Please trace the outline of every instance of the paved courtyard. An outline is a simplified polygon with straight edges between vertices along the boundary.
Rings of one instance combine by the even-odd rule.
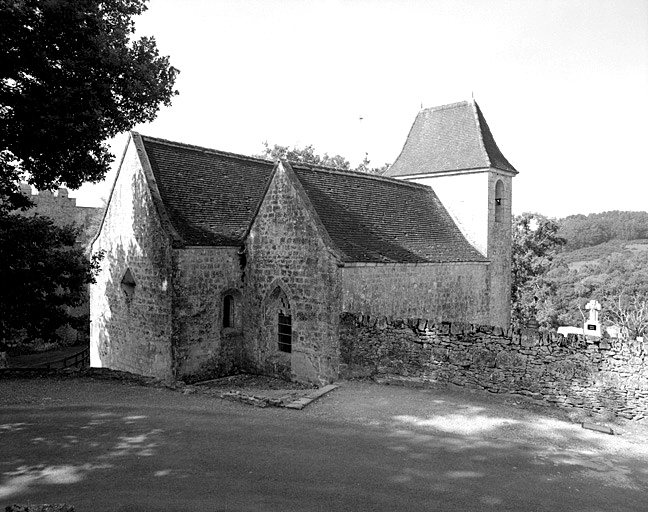
[[[338,511],[451,510],[462,511],[645,511],[648,501],[648,454],[644,427],[631,424],[610,425],[622,435],[611,436],[584,429],[564,412],[536,406],[523,398],[494,396],[449,388],[423,390],[348,381],[300,411],[281,408],[260,408],[195,393],[190,394],[123,381],[109,381],[86,378],[28,379],[0,379],[0,510],[12,503],[69,503],[79,511]]]

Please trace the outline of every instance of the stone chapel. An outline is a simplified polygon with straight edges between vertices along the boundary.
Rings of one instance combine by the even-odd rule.
[[[349,313],[374,317],[420,318],[509,328],[512,179],[518,173],[499,150],[477,103],[469,101],[420,111],[398,158],[383,177],[282,161],[275,162],[145,136],[131,132],[92,251],[106,251],[101,271],[91,290],[91,366],[112,368],[172,380],[199,374],[216,376],[245,371],[322,384],[338,379],[340,359],[340,316]]]

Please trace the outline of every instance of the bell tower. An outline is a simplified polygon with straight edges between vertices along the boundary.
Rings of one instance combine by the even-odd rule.
[[[489,319],[492,325],[508,328],[510,323],[511,253],[512,238],[511,227],[512,179],[518,172],[501,153],[477,103],[473,100],[420,110],[399,157],[384,175],[431,186],[467,240],[490,261],[488,273]]]

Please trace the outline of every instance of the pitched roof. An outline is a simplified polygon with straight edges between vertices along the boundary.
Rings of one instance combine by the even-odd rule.
[[[482,255],[467,242],[433,191],[426,186],[354,172],[293,165],[293,169],[326,231],[345,262],[386,263],[403,263],[485,261]]]
[[[344,262],[389,263],[407,263],[469,261],[486,261],[464,238],[433,191],[428,187],[398,180],[348,171],[340,171],[322,167],[293,164],[293,172],[336,251]],[[156,187],[166,216],[180,238],[179,245],[228,246],[241,244],[256,214],[273,174],[274,163],[270,161],[142,136],[142,143],[153,175],[150,184]]]
[[[159,193],[170,221],[185,245],[231,246],[242,243],[272,176],[274,163],[269,161],[145,136],[141,136],[144,148],[149,160]]]
[[[425,109],[420,111],[411,129],[401,153],[395,162],[383,175],[392,177],[439,173],[448,171],[493,168],[517,174],[517,170],[508,162],[499,149],[477,103],[473,100]]]

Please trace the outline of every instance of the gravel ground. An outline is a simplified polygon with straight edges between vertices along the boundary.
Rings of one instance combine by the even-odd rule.
[[[267,409],[267,415],[301,414],[314,418],[357,425],[431,433],[437,432],[462,435],[474,440],[492,442],[498,440],[543,445],[552,449],[614,454],[648,458],[648,426],[645,421],[637,422],[590,417],[580,410],[559,409],[528,398],[511,395],[498,395],[446,385],[423,388],[378,384],[371,381],[342,381],[339,388],[319,399],[298,413],[274,407]],[[150,407],[213,409],[248,406],[218,399],[222,397],[261,406],[277,405],[280,400],[288,401],[312,392],[312,387],[265,377],[243,375],[224,378],[188,386],[168,386],[156,380],[120,372],[90,369],[83,371],[44,371],[27,374],[3,372],[0,376],[0,407],[94,404],[145,404]],[[616,435],[608,435],[582,428],[582,422],[610,426]],[[251,396],[261,400],[268,399],[270,403],[261,404],[244,399]]]
[[[442,384],[427,388],[413,388],[356,381],[342,383],[340,388],[307,408],[306,413],[315,416],[328,416],[332,410],[340,421],[416,431],[427,434],[436,432],[462,435],[476,442],[502,441],[544,446],[551,450],[563,450],[587,454],[604,453],[645,458],[648,469],[648,425],[645,421],[635,422],[619,419],[614,420],[589,416],[579,409],[562,409],[525,397],[491,393]],[[583,428],[583,422],[611,427],[615,435],[609,435]]]

